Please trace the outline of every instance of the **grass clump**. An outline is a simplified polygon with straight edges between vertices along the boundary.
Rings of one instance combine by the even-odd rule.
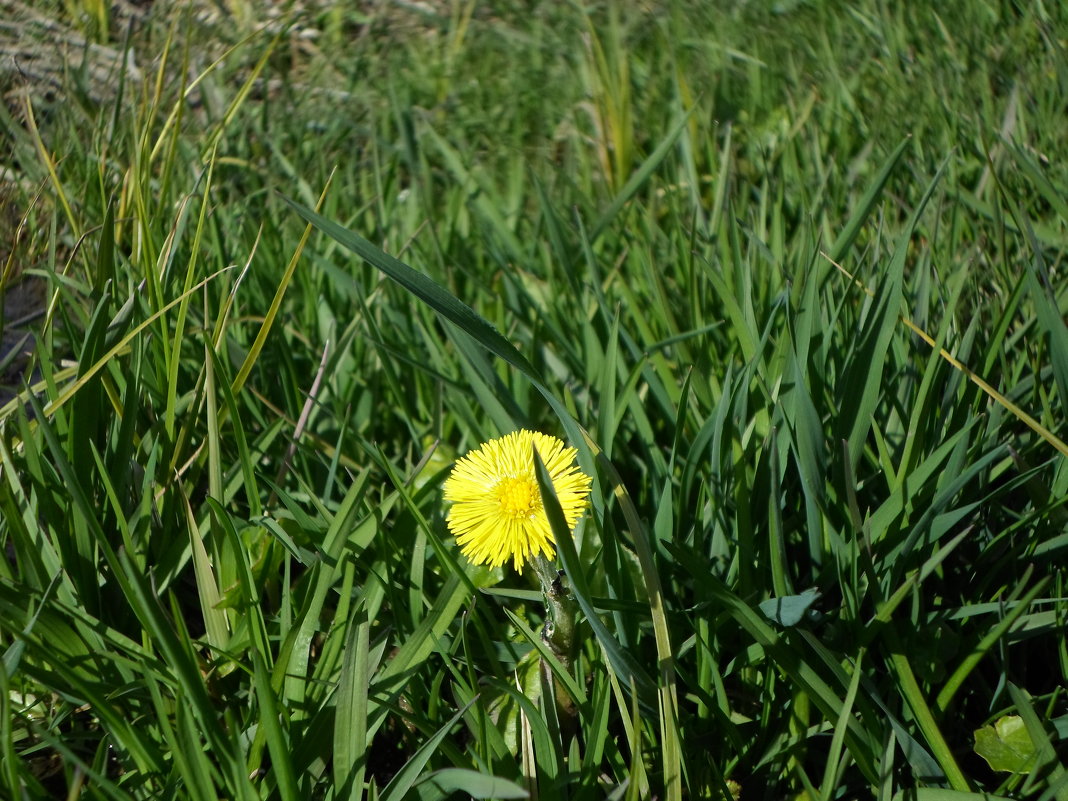
[[[305,5],[258,24],[252,5],[138,13],[130,36],[100,6],[56,5],[36,47],[61,30],[119,54],[103,77],[97,60],[67,56],[55,87],[5,75],[3,170],[4,405],[0,411],[0,796],[15,798],[637,798],[1062,797],[1065,694],[1064,582],[1068,333],[1065,329],[1064,12],[1043,3],[888,7],[881,3],[705,4],[680,1],[650,7],[455,3],[377,12]],[[441,487],[455,459],[485,441],[524,427],[563,438],[593,482],[589,510],[572,537],[546,501],[578,628],[565,659],[540,636],[545,600],[528,574],[468,564],[447,533]],[[14,311],[14,292],[33,281],[41,300]]]

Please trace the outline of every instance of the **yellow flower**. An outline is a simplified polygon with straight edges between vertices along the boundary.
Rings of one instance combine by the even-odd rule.
[[[466,557],[476,564],[503,565],[510,557],[517,571],[521,572],[524,562],[540,554],[550,557],[554,555],[554,540],[543,506],[532,453],[534,446],[547,469],[568,526],[573,529],[586,506],[591,480],[574,463],[576,450],[565,446],[558,438],[527,430],[521,430],[490,441],[458,460],[444,485],[444,498],[452,503],[447,519],[448,526]]]

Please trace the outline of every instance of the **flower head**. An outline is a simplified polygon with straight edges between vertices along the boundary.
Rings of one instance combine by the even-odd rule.
[[[524,562],[540,554],[550,557],[554,554],[554,539],[542,502],[533,455],[535,447],[546,467],[569,528],[573,528],[586,506],[591,480],[574,463],[576,449],[566,447],[559,438],[527,430],[521,430],[490,441],[458,460],[444,485],[444,498],[452,503],[446,522],[465,556],[474,563],[499,566],[511,558],[517,571],[521,572]]]

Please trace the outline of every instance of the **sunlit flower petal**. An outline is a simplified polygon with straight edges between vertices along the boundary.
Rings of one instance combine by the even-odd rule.
[[[452,503],[446,522],[465,556],[474,563],[498,566],[511,559],[516,570],[521,572],[524,563],[539,554],[552,558],[555,543],[543,506],[536,476],[532,448],[536,448],[547,469],[568,526],[573,529],[586,506],[591,480],[574,463],[577,450],[565,446],[558,438],[527,430],[521,430],[490,441],[458,460],[444,486],[444,498]]]

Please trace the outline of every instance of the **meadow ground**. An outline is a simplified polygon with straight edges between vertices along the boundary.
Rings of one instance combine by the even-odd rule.
[[[1068,136],[1068,9],[1043,0],[919,2],[469,2],[140,3],[0,1],[0,335],[0,797],[14,799],[764,799],[1067,799],[1068,429]],[[542,471],[508,493],[511,510],[543,494],[565,582],[543,595],[556,570],[471,564],[449,532],[443,491],[458,456],[519,428],[563,439],[592,481],[588,509],[572,533],[555,505],[573,490]]]

